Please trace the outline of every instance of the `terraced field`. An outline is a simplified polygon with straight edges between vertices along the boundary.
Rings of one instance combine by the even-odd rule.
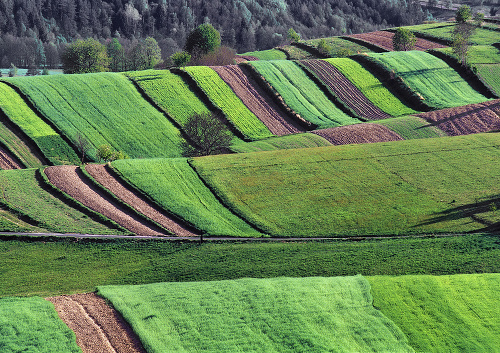
[[[343,39],[338,37],[328,37],[326,38],[312,39],[304,41],[303,43],[316,48],[320,42],[320,41],[324,40],[327,45],[331,46],[332,50],[329,54],[330,57],[344,57],[350,55],[365,53],[372,51],[366,47],[348,40]]]
[[[388,51],[393,51],[393,41],[394,33],[386,31],[374,31],[376,32],[362,33],[348,36],[354,38],[361,40],[371,43],[380,47]],[[417,50],[424,51],[429,49],[442,48],[447,47],[439,43],[420,38],[417,38],[414,49]]]
[[[417,34],[421,33],[424,35],[440,39],[447,40],[452,40],[452,31],[454,27],[455,23],[446,22],[448,23],[435,23],[410,26],[405,27],[413,31]],[[500,32],[491,30],[483,26],[483,28],[479,28],[475,31],[470,40],[473,44],[478,45],[490,45],[495,43],[500,42]]]
[[[326,139],[313,133],[302,133],[270,138],[265,140],[257,141],[231,146],[232,151],[240,153],[267,151],[282,149],[308,148],[315,147],[319,147],[331,145]]]
[[[395,141],[404,139],[396,133],[384,126],[372,123],[364,123],[362,124],[358,124],[333,128],[312,131],[316,134],[324,138],[334,145],[356,144]]]
[[[478,74],[492,89],[499,97],[500,95],[500,64],[479,64],[475,66],[477,67]]]
[[[395,132],[405,140],[411,139],[428,138],[433,138],[447,136],[446,133],[441,130],[437,127],[423,119],[415,116],[406,116],[404,117],[392,118],[378,121],[375,123],[383,125],[387,127],[391,130]]]
[[[247,52],[240,55],[245,56],[247,56],[254,57],[260,60],[285,60],[287,59],[286,55],[283,51],[275,49],[271,49],[267,50],[257,51],[251,52]]]

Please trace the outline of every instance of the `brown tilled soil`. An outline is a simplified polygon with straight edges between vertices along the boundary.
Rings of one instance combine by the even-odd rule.
[[[236,65],[230,65],[226,66],[220,66],[212,67],[219,75],[231,88],[242,101],[268,128],[274,134],[279,136],[305,131],[291,119],[274,103],[270,97],[266,100],[266,95],[264,91],[244,73],[240,67]]]
[[[376,31],[374,32],[364,33],[351,35],[348,37],[351,37],[366,41],[367,42],[372,43],[389,51],[393,51],[393,41],[394,33],[386,31]],[[417,38],[415,46],[415,50],[419,50],[424,51],[429,49],[442,48],[447,46],[432,41],[421,38]]]
[[[77,345],[82,349],[83,353],[128,353],[145,352],[138,338],[129,326],[117,311],[107,305],[105,300],[93,293],[85,293],[66,296],[51,297],[46,299],[53,303],[59,316],[76,335]]]
[[[403,140],[403,138],[386,127],[381,125],[370,123],[364,123],[362,124],[350,125],[333,128],[324,129],[312,131],[312,132],[321,136],[330,142],[335,145],[370,143]]]
[[[45,169],[45,173],[52,184],[89,208],[97,212],[114,221],[123,227],[138,235],[155,235],[160,236],[167,235],[167,232],[158,227],[135,215],[131,215],[129,211],[117,202],[103,193],[84,177],[78,167],[74,166],[53,166]]]
[[[323,83],[327,85],[334,94],[347,106],[360,116],[370,120],[378,120],[392,117],[377,107],[350,81],[334,66],[323,60],[305,60],[300,62],[314,73]]]
[[[445,132],[449,136],[463,135],[500,130],[500,100],[495,100],[482,103],[463,106],[422,113],[417,115]]]
[[[258,58],[253,56],[249,56],[237,55],[235,58],[236,63],[239,63],[249,61],[255,61],[259,60]]]
[[[7,150],[0,146],[0,169],[21,169],[24,167],[19,163],[17,162],[17,158],[16,158]]]
[[[165,213],[149,204],[148,201],[138,195],[131,190],[121,181],[115,177],[113,173],[110,172],[108,166],[95,164],[90,164],[85,167],[86,170],[94,179],[120,199],[138,211],[156,222],[176,235],[181,236],[197,236],[200,234],[195,234],[186,227],[180,224],[175,221]]]

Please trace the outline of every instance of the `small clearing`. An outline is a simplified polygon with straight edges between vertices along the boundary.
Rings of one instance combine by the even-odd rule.
[[[53,303],[59,316],[76,335],[77,345],[82,349],[83,353],[141,353],[145,352],[139,339],[118,312],[106,304],[105,300],[93,293],[86,293],[67,296],[61,296],[45,298]]]

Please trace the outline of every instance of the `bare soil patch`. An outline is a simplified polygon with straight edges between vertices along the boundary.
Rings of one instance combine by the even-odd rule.
[[[401,136],[384,126],[371,123],[365,123],[361,124],[358,124],[338,127],[312,131],[314,133],[325,138],[330,142],[335,145],[370,143],[393,141],[404,140]]]
[[[53,303],[59,316],[76,335],[77,345],[82,349],[83,353],[141,353],[145,352],[139,339],[119,313],[108,305],[104,299],[93,293],[79,294],[46,298]]]
[[[317,76],[342,102],[359,116],[372,120],[376,120],[390,118],[391,116],[384,112],[376,106],[350,81],[334,66],[323,60],[305,60],[300,62]]]
[[[0,169],[5,169],[3,170],[12,169],[21,169],[24,167],[17,160],[17,158],[13,156],[11,152],[4,148],[0,145]]]
[[[278,106],[273,103],[271,98],[266,99],[266,93],[254,82],[247,76],[239,66],[235,65],[229,65],[227,66],[220,66],[212,67],[229,86],[248,108],[253,113],[264,123],[273,134],[280,136],[305,131],[299,125],[293,122],[293,120],[288,118],[286,113],[282,111]]]
[[[128,210],[97,188],[88,180],[84,176],[77,166],[53,166],[45,169],[45,173],[52,184],[89,208],[97,212],[114,221],[123,227],[138,235],[155,235],[159,236],[168,235],[165,231],[151,223],[150,223],[136,215],[130,214],[130,210]]]
[[[99,183],[123,201],[138,211],[178,236],[199,236],[199,234],[194,233],[187,227],[177,222],[157,207],[155,207],[149,203],[146,199],[138,195],[129,188],[110,171],[108,166],[97,164],[88,164],[85,168],[88,173]]]
[[[449,136],[465,135],[470,134],[500,130],[500,100],[495,100],[482,103],[463,106],[454,108],[450,108],[422,113],[417,115],[445,132]]]
[[[389,51],[393,51],[393,45],[392,41],[394,36],[394,32],[382,31],[377,31],[373,32],[365,33],[350,35],[349,37],[355,38],[359,40],[365,41],[376,45],[385,49]],[[415,46],[415,50],[426,51],[424,50],[439,48],[445,48],[446,46],[439,43],[421,38],[417,38]]]

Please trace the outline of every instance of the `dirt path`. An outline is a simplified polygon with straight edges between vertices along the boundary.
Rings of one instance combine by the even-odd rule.
[[[59,316],[76,335],[77,345],[82,349],[83,353],[128,353],[145,352],[138,338],[118,312],[107,305],[105,300],[93,293],[87,293],[68,296],[51,297],[46,299],[53,303]]]
[[[122,182],[113,175],[107,166],[98,164],[88,164],[85,168],[88,173],[98,182],[116,196],[139,212],[161,225],[176,235],[181,237],[190,236],[199,236],[199,234],[194,233],[186,227],[178,223],[158,208],[156,208],[151,205],[143,198],[139,196],[132,191]]]
[[[17,162],[15,157],[13,157],[11,153],[7,150],[0,146],[0,169],[5,169],[3,170],[12,169],[22,169],[23,167],[22,165]]]
[[[114,221],[123,227],[138,235],[155,235],[160,236],[167,235],[167,232],[163,231],[152,223],[150,224],[136,215],[129,215],[130,211],[125,208],[117,202],[106,195],[97,188],[92,185],[92,183],[85,178],[77,166],[53,166],[45,169],[45,173],[52,184],[91,209]]]
[[[287,117],[287,114],[280,109],[273,103],[271,97],[267,100],[264,98],[265,94],[263,90],[261,91],[257,84],[252,84],[249,78],[238,65],[229,65],[227,66],[218,66],[212,67],[219,75],[231,88],[242,101],[266,126],[274,134],[280,136],[304,131],[304,129]]]

